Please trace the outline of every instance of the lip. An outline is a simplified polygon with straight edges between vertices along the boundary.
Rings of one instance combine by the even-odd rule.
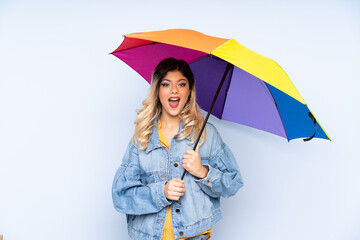
[[[180,97],[171,97],[167,100],[170,101],[180,101]]]
[[[170,108],[173,109],[177,109],[180,103],[180,97],[170,97],[168,100]]]

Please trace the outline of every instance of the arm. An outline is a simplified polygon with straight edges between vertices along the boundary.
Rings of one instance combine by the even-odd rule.
[[[130,141],[130,143],[125,154],[121,165],[117,171],[113,182],[112,191],[113,203],[116,210],[122,213],[136,215],[148,214],[158,212],[171,203],[166,198],[164,194],[164,188],[165,182],[157,182],[145,184],[140,181],[141,170],[139,164],[138,150]]]
[[[209,165],[203,165],[208,168],[208,173],[206,177],[202,179],[195,180],[203,191],[210,196],[215,198],[221,196],[225,197],[229,197],[233,195],[243,186],[243,182],[238,165],[237,166],[236,160],[228,147],[223,143],[218,152],[212,156],[211,156]]]
[[[235,194],[243,185],[243,181],[236,160],[231,151],[228,147],[222,140],[216,129],[212,124],[208,124],[206,129],[207,129],[206,143],[204,143],[204,151],[208,152],[207,156],[209,156],[208,164],[202,165],[208,170],[207,174],[204,178],[195,180],[203,191],[211,197],[217,198],[221,196],[225,197],[229,197]]]

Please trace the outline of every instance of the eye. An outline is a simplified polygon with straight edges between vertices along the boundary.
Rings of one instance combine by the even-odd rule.
[[[161,83],[161,86],[166,87],[170,86],[169,85],[168,83]]]
[[[179,86],[181,87],[185,87],[186,85],[186,83],[180,83]]]

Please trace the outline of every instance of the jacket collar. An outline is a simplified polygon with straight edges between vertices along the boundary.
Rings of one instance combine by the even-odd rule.
[[[154,120],[154,124],[152,128],[152,134],[147,147],[145,151],[147,153],[148,153],[155,149],[159,148],[163,147],[162,146],[159,139],[159,135],[157,127],[157,125],[159,117],[158,117]],[[180,122],[180,126],[178,131],[179,133],[182,129],[183,127],[183,123],[181,120]],[[170,142],[169,144],[171,144]]]

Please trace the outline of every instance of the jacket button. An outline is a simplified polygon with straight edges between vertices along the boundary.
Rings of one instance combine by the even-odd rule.
[[[180,234],[178,235],[183,236],[184,233],[182,231],[178,233]]]
[[[178,163],[174,163],[174,166],[177,167],[178,167]]]
[[[180,213],[180,209],[176,209],[177,214],[179,211]]]

